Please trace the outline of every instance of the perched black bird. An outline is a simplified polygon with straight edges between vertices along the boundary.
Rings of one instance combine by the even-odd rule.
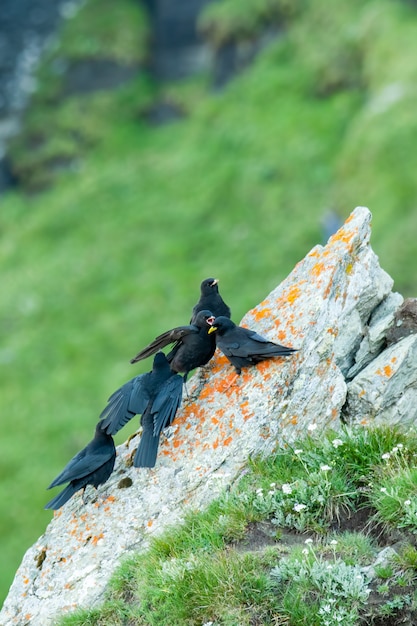
[[[99,422],[96,426],[94,438],[86,447],[75,455],[62,471],[49,486],[48,489],[69,482],[66,488],[44,506],[45,509],[58,509],[70,499],[78,490],[83,489],[83,497],[87,485],[91,485],[96,488],[107,481],[113,471],[116,455],[115,445],[112,436],[102,431]]]
[[[236,369],[237,374],[241,374],[241,368],[246,366],[253,365],[266,359],[277,356],[287,356],[297,350],[271,342],[254,331],[235,325],[231,319],[221,316],[215,319],[208,332],[210,334],[215,332],[216,338],[216,343],[219,348]]]
[[[110,396],[107,406],[100,415],[101,420],[100,425],[102,430],[109,434],[114,435],[136,414],[141,414],[142,435],[133,463],[135,467],[155,467],[161,431],[172,423],[182,399],[183,378],[171,370],[168,360],[163,352],[158,352],[154,358],[152,371],[138,376],[128,382]]]
[[[213,357],[216,347],[215,337],[209,335],[210,324],[214,321],[214,318],[209,310],[203,310],[197,314],[193,323],[186,326],[180,326],[166,332],[158,336],[146,347],[137,354],[130,362],[135,363],[150,356],[170,344],[175,344],[167,356],[170,367],[175,373],[184,373],[183,381],[185,382],[190,371],[205,364]]]
[[[229,307],[223,300],[219,293],[218,286],[218,279],[208,278],[201,283],[200,289],[201,293],[200,298],[196,305],[193,307],[192,316],[190,323],[194,323],[197,315],[200,311],[207,310],[211,311],[212,315],[215,317],[222,316],[231,317],[231,312]]]

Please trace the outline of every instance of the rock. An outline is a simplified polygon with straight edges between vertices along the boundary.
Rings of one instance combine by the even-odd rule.
[[[393,281],[380,267],[369,243],[371,214],[360,206],[325,246],[317,246],[297,265],[289,277],[242,320],[243,324],[282,344],[296,347],[300,350],[286,359],[276,358],[245,370],[236,381],[233,367],[218,352],[208,366],[194,375],[188,384],[188,394],[173,426],[172,436],[161,443],[157,464],[154,470],[138,470],[132,467],[131,459],[136,443],[134,438],[119,447],[115,470],[107,483],[99,488],[99,498],[83,505],[80,493],[58,511],[42,536],[25,554],[0,615],[1,626],[16,624],[52,625],[57,617],[80,606],[92,607],[101,601],[109,578],[123,556],[129,552],[145,549],[150,535],[180,521],[187,507],[203,508],[238,477],[251,454],[266,455],[311,430],[340,425],[339,417],[346,398],[347,387],[344,377],[353,364],[364,333],[363,329],[376,307],[389,296]]]
[[[411,425],[417,418],[417,335],[410,335],[385,350],[376,358],[348,384],[348,392],[346,405],[343,410],[349,423],[360,423],[375,424],[389,423],[390,425],[401,424],[406,427]]]
[[[379,354],[384,346],[387,342],[387,337],[394,323],[394,315],[403,302],[403,297],[397,293],[391,293],[375,310],[370,319],[369,323],[364,330],[364,337],[355,358],[355,363],[348,373],[347,378],[352,379],[374,358]]]
[[[417,299],[413,298],[408,298],[398,310],[395,315],[393,323],[387,334],[387,343],[390,345],[398,341],[402,338],[417,333]]]

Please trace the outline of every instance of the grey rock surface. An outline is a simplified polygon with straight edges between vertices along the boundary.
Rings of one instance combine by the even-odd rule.
[[[226,358],[217,353],[208,366],[196,373],[188,384],[188,395],[174,422],[171,436],[161,443],[157,464],[153,470],[139,470],[131,467],[131,457],[137,444],[136,437],[119,447],[115,470],[107,483],[99,488],[99,498],[83,505],[80,493],[57,512],[43,534],[24,556],[0,615],[0,625],[53,625],[57,617],[78,607],[96,605],[102,600],[109,578],[123,557],[130,552],[145,549],[150,536],[181,520],[187,508],[202,509],[239,476],[251,454],[266,455],[311,430],[338,427],[347,392],[346,375],[353,365],[364,334],[364,327],[377,307],[389,297],[393,282],[381,268],[369,243],[371,214],[366,208],[358,207],[325,247],[317,245],[295,268],[291,274],[254,309],[245,316],[241,323],[277,342],[295,347],[300,350],[286,359],[276,358],[244,370],[238,379]],[[403,359],[405,372],[410,365],[413,337],[405,340],[409,349]],[[397,398],[401,397],[401,381],[399,377]],[[400,354],[393,351],[390,357],[400,360]]]
[[[348,384],[347,402],[344,410],[350,423],[385,424],[401,424],[406,427],[414,423],[417,417],[417,335],[410,335],[385,350],[376,358]]]

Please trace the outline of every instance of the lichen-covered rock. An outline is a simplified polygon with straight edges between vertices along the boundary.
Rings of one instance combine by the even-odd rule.
[[[121,558],[130,551],[145,549],[150,534],[180,521],[186,507],[202,508],[238,476],[250,455],[270,453],[286,442],[305,433],[308,427],[338,426],[340,413],[346,397],[345,375],[354,364],[355,355],[364,335],[364,328],[373,311],[391,293],[392,281],[381,268],[369,244],[371,214],[366,208],[357,208],[325,247],[317,246],[296,267],[289,277],[258,306],[247,314],[241,323],[280,343],[298,348],[298,352],[285,359],[275,358],[248,369],[235,381],[234,370],[223,356],[217,354],[207,367],[195,375],[188,385],[189,397],[185,399],[174,424],[173,435],[161,443],[156,469],[139,471],[131,466],[130,459],[136,444],[135,439],[119,447],[115,470],[109,481],[99,489],[100,499],[83,505],[78,494],[57,513],[41,538],[28,550],[18,571],[0,616],[2,626],[17,624],[47,626],[54,623],[56,617],[79,606],[93,606],[101,600],[109,578]]]
[[[369,363],[379,354],[384,346],[387,342],[389,333],[391,332],[394,325],[394,320],[403,302],[403,297],[397,293],[390,293],[388,297],[375,309],[365,330],[365,334],[355,357],[355,363],[348,373],[347,378],[352,379]]]
[[[403,303],[401,307],[398,308],[395,314],[393,322],[387,333],[387,343],[390,345],[411,334],[417,334],[417,298],[407,298]]]
[[[417,335],[410,335],[386,349],[352,380],[348,385],[347,403],[344,409],[348,420],[352,423],[356,422],[372,424],[388,423],[393,425],[400,424],[407,427],[414,423],[417,417]]]

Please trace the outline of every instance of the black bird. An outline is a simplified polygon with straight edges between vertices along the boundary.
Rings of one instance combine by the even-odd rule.
[[[200,298],[196,305],[193,307],[192,316],[190,323],[194,323],[197,315],[200,311],[206,310],[210,310],[215,317],[222,316],[231,317],[231,312],[229,307],[223,300],[219,293],[218,284],[218,279],[208,278],[201,282],[200,289],[201,293]]]
[[[233,321],[224,316],[220,316],[215,319],[208,332],[210,334],[215,332],[216,338],[216,343],[219,348],[232,364],[235,368],[238,375],[241,373],[241,368],[246,366],[253,365],[266,359],[277,356],[286,356],[298,350],[271,342],[254,331],[235,325]]]
[[[114,435],[136,414],[141,414],[142,435],[133,463],[135,467],[155,467],[160,436],[162,429],[170,425],[173,421],[182,399],[183,378],[171,370],[168,360],[163,352],[158,352],[154,358],[152,371],[138,376],[128,382],[110,396],[108,404],[101,414],[101,429],[109,434]]]
[[[215,320],[212,314],[209,310],[203,310],[197,314],[193,323],[186,326],[180,326],[165,332],[157,337],[146,347],[137,354],[130,362],[135,363],[150,356],[170,344],[175,344],[167,356],[170,367],[175,373],[184,373],[183,381],[185,382],[190,371],[198,367],[205,365],[213,356],[216,348],[216,343],[215,338],[209,335],[210,324]]]
[[[91,485],[96,488],[107,481],[113,471],[116,455],[115,445],[112,436],[102,431],[99,422],[96,426],[94,438],[86,447],[75,455],[69,462],[64,469],[54,480],[47,489],[69,482],[66,488],[44,506],[45,509],[51,509],[55,510],[59,508],[69,500],[78,490],[83,489],[83,497],[87,485]]]

